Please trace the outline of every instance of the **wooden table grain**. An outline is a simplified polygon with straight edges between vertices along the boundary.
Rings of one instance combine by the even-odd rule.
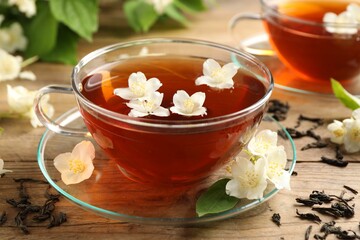
[[[6,130],[0,137],[0,158],[5,159],[5,167],[14,171],[0,179],[0,213],[6,210],[10,219],[0,227],[0,239],[103,239],[304,239],[306,230],[309,225],[313,226],[311,237],[319,231],[321,225],[296,218],[295,208],[299,208],[302,212],[309,210],[296,205],[295,198],[308,196],[312,190],[323,190],[328,193],[340,195],[344,184],[360,190],[360,154],[345,155],[349,163],[344,169],[320,163],[320,156],[334,157],[333,147],[303,151],[299,150],[313,139],[306,138],[295,140],[297,151],[297,164],[295,170],[299,175],[291,177],[291,191],[283,190],[269,201],[254,209],[230,219],[207,224],[182,226],[148,225],[115,221],[94,215],[63,199],[56,205],[62,211],[68,213],[68,221],[60,227],[46,229],[45,224],[29,224],[31,233],[25,236],[15,225],[13,219],[17,213],[5,202],[8,197],[17,197],[19,184],[14,182],[12,178],[28,178],[43,179],[37,163],[37,147],[45,128],[32,128],[27,119],[0,119],[0,126]],[[114,43],[149,37],[183,37],[210,40],[236,47],[236,43],[227,28],[228,20],[237,12],[256,12],[260,9],[256,0],[219,0],[214,7],[203,13],[191,16],[191,25],[187,28],[178,27],[175,23],[160,23],[148,34],[135,34],[126,26],[124,18],[121,13],[121,1],[104,1],[101,8],[100,29],[95,35],[93,43],[80,42],[78,52],[79,58],[96,49]],[[287,119],[281,124],[291,127],[295,126],[297,118],[301,114],[311,117],[320,117],[330,121],[335,118],[341,119],[351,113],[336,100],[292,93],[276,89],[272,97],[289,103],[291,107]],[[58,64],[36,63],[27,68],[34,71],[38,79],[34,82],[19,80],[0,83],[0,111],[7,111],[6,85],[22,85],[34,90],[49,84],[69,84],[72,67]],[[360,200],[355,194],[355,217],[347,219],[339,218],[336,223],[345,230],[352,229],[359,234]],[[56,109],[56,117],[75,105],[73,97],[54,96],[51,100]],[[30,184],[28,191],[37,196],[42,196],[45,188]],[[242,29],[242,34],[247,35],[262,31],[259,25]],[[272,213],[279,213],[281,217],[281,226],[277,227],[271,220]],[[327,137],[325,127],[321,127],[315,131]],[[324,221],[329,221],[333,218],[321,216]]]

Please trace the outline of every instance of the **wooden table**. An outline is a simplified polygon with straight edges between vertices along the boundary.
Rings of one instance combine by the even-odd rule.
[[[8,198],[17,197],[19,184],[14,182],[12,178],[26,178],[43,179],[37,163],[36,151],[39,140],[45,129],[41,128],[33,129],[27,119],[0,119],[0,126],[6,130],[0,138],[0,157],[5,160],[5,168],[15,171],[0,179],[0,213],[5,209],[8,213],[9,219],[0,229],[0,239],[101,239],[262,239],[304,239],[305,232],[309,225],[313,226],[311,237],[319,231],[320,225],[296,217],[295,209],[299,208],[303,213],[309,209],[296,206],[295,198],[308,196],[312,190],[323,190],[330,194],[341,194],[344,183],[360,191],[360,171],[359,154],[348,155],[344,158],[350,162],[346,168],[340,168],[321,163],[319,158],[323,155],[333,157],[333,147],[301,151],[301,147],[314,140],[307,138],[303,138],[295,141],[298,151],[296,168],[297,176],[293,176],[291,183],[292,191],[282,190],[273,198],[259,207],[230,219],[208,224],[183,226],[145,225],[121,222],[107,219],[85,211],[64,199],[57,203],[57,207],[68,214],[68,221],[60,227],[45,229],[46,224],[30,224],[31,234],[24,236],[15,226],[13,219],[17,213],[4,201]],[[81,42],[79,46],[79,58],[97,48],[117,42],[148,37],[186,37],[204,39],[235,46],[236,44],[227,29],[227,23],[232,16],[241,11],[258,11],[259,7],[257,1],[251,0],[219,0],[216,6],[208,11],[191,17],[192,25],[188,28],[180,28],[173,24],[160,24],[148,34],[135,34],[127,27],[121,14],[120,1],[109,1],[103,4],[101,14],[100,31],[96,34],[93,43]],[[291,107],[287,119],[282,124],[292,128],[295,124],[300,113],[310,117],[321,117],[328,120],[350,116],[350,112],[336,101],[286,92],[276,89],[273,97],[289,103]],[[37,63],[28,68],[36,73],[38,79],[34,82],[18,80],[0,83],[0,108],[2,112],[7,109],[6,90],[6,84],[17,85],[23,85],[33,90],[49,84],[68,84],[72,67],[57,64]],[[359,211],[360,201],[359,197],[355,195],[355,217],[348,219],[341,218],[336,221],[344,230],[351,229],[359,233]],[[53,96],[52,101],[56,109],[57,116],[74,106],[73,97]],[[43,194],[44,186],[29,185],[28,191],[39,196]],[[277,227],[271,220],[272,213],[281,213],[281,226]],[[259,31],[260,28],[245,28],[243,33],[248,34]],[[326,137],[326,131],[321,128],[316,131]],[[333,218],[321,216],[324,221],[329,221]]]

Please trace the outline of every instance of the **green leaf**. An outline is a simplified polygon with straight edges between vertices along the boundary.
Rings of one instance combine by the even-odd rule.
[[[75,65],[77,62],[77,45],[79,38],[79,36],[64,25],[61,24],[59,27],[59,32],[57,42],[55,47],[51,52],[47,54],[42,56],[41,59],[46,61],[53,62],[59,62],[71,65]]]
[[[173,4],[182,10],[185,11],[192,13],[199,12],[206,10],[206,9],[205,5],[204,5],[202,0],[176,0],[172,3],[175,3]]]
[[[189,23],[185,17],[174,7],[176,6],[170,5],[165,9],[165,12],[166,16],[167,16],[178,22],[179,22],[184,25],[187,26]]]
[[[54,47],[56,42],[57,35],[57,31],[58,23],[51,13],[48,2],[44,1],[37,1],[37,14],[32,18],[24,23],[25,34],[28,40],[28,45],[25,52],[25,57],[31,57],[37,55],[42,55],[46,54],[51,51]]]
[[[124,7],[124,12],[128,22],[131,27],[137,32],[147,32],[155,23],[159,17],[159,16],[153,7],[153,6],[145,2],[140,0],[141,1],[129,1],[125,2]]]
[[[97,31],[98,27],[98,0],[50,0],[50,7],[53,14],[55,18],[59,21],[63,23],[79,35],[89,41],[93,40],[92,39],[92,34]]]
[[[208,190],[201,195],[197,201],[196,206],[196,211],[199,217],[203,216],[207,214],[223,212],[232,208],[240,201],[238,198],[233,197],[226,194],[225,189],[227,182],[231,179],[221,179],[213,184]]]
[[[333,79],[331,79],[331,84],[333,91],[335,95],[344,105],[352,110],[354,110],[360,107],[360,99],[352,95],[347,91],[345,90],[341,84],[337,81]]]

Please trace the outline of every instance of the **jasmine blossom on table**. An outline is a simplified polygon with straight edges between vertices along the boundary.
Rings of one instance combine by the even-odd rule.
[[[61,178],[63,182],[67,185],[80,183],[85,180],[90,178],[92,174],[94,169],[93,160],[95,157],[95,149],[93,145],[90,141],[82,141],[75,146],[71,153],[70,152],[59,154],[54,160],[54,165],[57,170],[61,173]]]
[[[13,171],[11,170],[4,169],[4,160],[2,159],[0,159],[0,178],[1,178],[3,174],[8,173]]]

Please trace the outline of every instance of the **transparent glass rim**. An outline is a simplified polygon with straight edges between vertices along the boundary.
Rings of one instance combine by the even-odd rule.
[[[360,23],[321,23],[313,21],[301,19],[281,13],[280,14],[277,10],[277,5],[273,4],[269,4],[274,0],[260,0],[262,6],[265,10],[270,12],[273,15],[278,16],[287,20],[293,21],[294,22],[303,24],[308,25],[322,27],[327,27],[346,28],[355,28],[360,29]],[[332,2],[343,2],[343,0],[329,0]],[[306,0],[302,2],[307,2]],[[280,0],[278,1],[281,2]]]
[[[274,79],[269,69],[257,58],[247,53],[225,45],[207,41],[191,39],[173,38],[151,38],[147,39],[137,40],[115,44],[101,48],[90,53],[81,59],[78,64],[74,68],[72,74],[72,88],[78,100],[83,104],[98,113],[118,121],[140,126],[160,128],[172,128],[176,129],[191,128],[206,127],[221,124],[235,120],[247,115],[255,111],[265,105],[271,96],[274,86]],[[218,117],[194,120],[166,120],[148,119],[132,117],[111,111],[96,105],[84,97],[81,93],[78,84],[76,83],[77,75],[86,64],[98,57],[102,55],[116,50],[134,46],[145,46],[153,44],[160,44],[162,43],[167,44],[171,43],[178,44],[184,44],[204,46],[224,51],[229,53],[232,59],[239,57],[251,63],[259,69],[266,77],[266,78],[253,75],[260,81],[267,81],[268,85],[267,89],[263,97],[255,103],[248,107],[237,112]]]
[[[45,144],[50,138],[57,134],[49,130],[46,130],[40,140],[37,151],[37,158],[38,164],[42,173],[51,186],[57,190],[62,195],[77,205],[87,210],[88,209],[97,214],[111,219],[150,224],[167,224],[171,225],[182,224],[207,223],[229,218],[258,206],[276,195],[276,194],[280,190],[275,188],[261,198],[244,205],[219,213],[201,217],[183,218],[163,218],[145,217],[129,215],[107,210],[87,203],[71,195],[61,188],[49,175],[46,169],[45,164],[44,151],[45,153]],[[268,117],[282,129],[286,135],[290,143],[292,151],[292,155],[291,164],[288,171],[291,175],[293,173],[296,163],[296,148],[293,140],[285,127],[268,115],[265,115]],[[62,125],[66,125],[81,117],[80,112],[75,108],[73,108],[55,120]]]

